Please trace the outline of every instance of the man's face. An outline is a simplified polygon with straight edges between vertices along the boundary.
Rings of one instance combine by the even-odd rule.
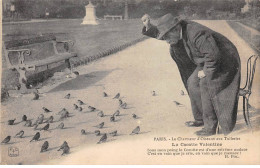
[[[167,43],[172,44],[177,44],[180,39],[180,28],[178,25],[176,28],[172,29],[163,36],[163,41],[164,39]]]
[[[141,20],[142,20],[143,24],[146,26],[150,24],[150,18],[149,17],[145,15],[146,16],[143,16]]]

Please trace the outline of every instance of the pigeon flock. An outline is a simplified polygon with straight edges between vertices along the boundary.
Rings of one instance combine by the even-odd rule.
[[[60,116],[54,119],[53,115],[45,118],[44,113],[54,114],[54,112],[46,107],[42,107],[43,113],[37,117],[33,123],[31,118],[29,121],[26,115],[22,115],[21,121],[17,122],[16,123],[16,119],[11,119],[7,121],[7,125],[19,125],[20,123],[24,123],[23,126],[26,127],[33,127],[34,130],[37,131],[32,137],[32,138],[29,142],[34,143],[32,142],[42,140],[45,138],[41,137],[41,132],[50,132],[53,130],[57,130],[66,129],[65,125],[63,121],[69,117],[71,117],[70,114],[66,108],[62,108],[56,115]],[[88,104],[88,103],[82,101],[78,99],[76,102],[71,104],[74,108],[75,111],[82,112],[86,106],[89,112],[96,112],[96,116],[102,118],[109,116],[110,118],[110,122],[116,122],[119,115],[120,117],[120,109],[128,109],[128,104],[122,100],[120,93],[118,93],[112,98],[118,100],[118,109],[111,115],[107,115],[101,110]],[[85,129],[81,129],[80,134],[83,135],[93,134],[100,137],[96,144],[107,142],[110,137],[114,137],[118,135],[117,129],[111,132],[103,133],[102,134],[100,130],[105,127],[107,123],[102,122],[92,126],[98,128],[93,132],[88,132],[87,133]],[[7,137],[2,140],[1,144],[8,144],[12,141],[12,137],[17,138],[24,138],[30,136],[23,136],[27,133],[23,130],[21,130],[13,136],[8,135]],[[70,148],[66,140],[59,148],[58,151],[62,151],[61,155],[69,154]],[[39,153],[45,152],[49,150],[49,145],[51,145],[48,141],[44,141],[44,142],[39,149]],[[134,135],[139,134],[141,129],[139,125],[131,131],[126,135]],[[34,96],[32,100],[38,100],[40,96],[38,90],[32,93]],[[69,92],[63,99],[71,99],[71,94]],[[60,123],[56,127],[52,127],[52,123],[55,121]],[[176,106],[183,106],[182,104],[176,101],[173,101]],[[103,97],[105,98],[110,96],[105,92],[103,92]],[[132,116],[133,119],[138,119],[139,117],[133,113]],[[155,91],[152,91],[152,96],[156,96]],[[184,95],[184,91],[181,91],[181,95]]]

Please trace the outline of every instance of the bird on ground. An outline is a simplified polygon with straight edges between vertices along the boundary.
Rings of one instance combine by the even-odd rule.
[[[82,101],[80,100],[76,101],[80,104],[78,105],[83,105],[86,104]]]
[[[81,129],[81,133],[82,135],[86,135],[86,131],[83,129]]]
[[[38,130],[37,129],[39,125],[37,122],[34,126],[34,130]]]
[[[95,130],[94,132],[96,136],[100,136],[100,130]]]
[[[119,116],[120,115],[120,111],[118,110],[112,115],[115,116]]]
[[[107,139],[107,134],[105,133],[100,139],[98,143],[99,144],[105,142]]]
[[[38,100],[39,98],[39,94],[38,93],[34,91],[34,93],[33,91],[34,96],[32,100]]]
[[[62,122],[55,128],[59,129],[63,129],[64,127],[64,123]]]
[[[104,113],[105,112],[101,111],[97,113],[97,116],[102,117],[104,117]]]
[[[72,72],[77,76],[79,76],[79,72],[77,71]]]
[[[63,143],[57,151],[59,151],[65,147],[66,146],[68,146],[68,144],[65,140]]]
[[[71,94],[69,93],[63,98],[68,99],[70,99]]]
[[[63,114],[62,112],[59,120],[62,120],[68,117],[69,117],[69,112],[68,111],[64,111]]]
[[[119,105],[120,107],[123,103],[123,102],[120,98],[119,100]]]
[[[126,102],[121,105],[120,106],[121,108],[126,109],[127,107],[127,103]]]
[[[12,119],[14,120],[8,120],[8,125],[14,125],[14,123],[16,119]]]
[[[28,116],[24,115],[23,114],[22,121],[27,121],[27,117]]]
[[[54,118],[55,117],[51,116],[44,122],[47,123],[53,123]]]
[[[24,131],[22,129],[21,131],[17,133],[14,137],[17,137],[22,138],[23,134],[24,136]]]
[[[111,116],[110,119],[111,122],[115,122],[115,116]]]
[[[46,132],[49,128],[50,124],[48,122],[44,127],[40,129],[40,131],[45,130]]]
[[[136,119],[138,118],[136,114],[133,113],[132,116],[135,120]]]
[[[78,109],[79,108],[78,105],[74,104],[73,103],[74,109]]]
[[[115,97],[112,99],[118,99],[120,97],[120,93],[117,93]]]
[[[62,108],[58,113],[59,114],[66,112],[68,110],[66,108]]]
[[[156,92],[154,91],[152,91],[152,96],[156,96]]]
[[[185,95],[184,91],[182,89],[180,93],[181,95]]]
[[[70,147],[69,146],[65,146],[63,149],[63,153],[60,155],[69,154],[70,150]]]
[[[11,140],[11,136],[7,136],[1,143],[5,144],[9,142]]]
[[[41,149],[40,153],[41,152],[47,151],[48,147],[49,147],[49,145],[48,141],[45,141],[42,146]]]
[[[182,104],[176,101],[172,101],[177,105],[175,106],[182,106]]]
[[[45,107],[43,107],[41,108],[45,111],[43,112],[49,113],[47,112],[52,112],[50,110]]]
[[[96,110],[96,108],[91,106],[88,106],[88,107],[90,110],[92,112]]]
[[[99,128],[103,128],[104,124],[104,122],[103,122],[98,125],[96,126]]]
[[[27,120],[24,126],[31,127],[32,125],[32,121],[31,120]]]
[[[104,97],[108,97],[108,94],[105,92],[103,92],[103,95]]]
[[[78,111],[82,111],[84,109],[82,107],[78,107]]]
[[[44,120],[44,115],[42,114],[41,113],[38,117],[38,119],[43,118]]]
[[[37,132],[34,136],[30,142],[34,141],[38,141],[40,137],[40,132]]]
[[[140,132],[140,127],[138,125],[132,132],[130,135],[137,134]]]
[[[117,130],[114,131],[110,133],[108,133],[112,136],[116,136],[117,134]]]

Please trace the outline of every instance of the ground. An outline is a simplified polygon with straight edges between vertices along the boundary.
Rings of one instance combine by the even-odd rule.
[[[22,129],[25,131],[25,138],[12,138],[9,145],[1,145],[2,164],[38,164],[192,164],[245,163],[250,164],[259,162],[259,152],[255,153],[259,147],[259,89],[257,85],[260,76],[256,76],[253,87],[253,92],[250,103],[252,106],[251,111],[252,131],[246,127],[242,114],[242,103],[240,99],[237,123],[234,131],[227,137],[242,137],[243,142],[223,142],[224,147],[247,147],[251,150],[247,154],[241,155],[243,159],[238,160],[226,159],[211,156],[212,161],[206,156],[199,160],[195,157],[185,157],[181,160],[177,157],[170,156],[164,157],[152,157],[147,155],[147,148],[172,148],[170,142],[163,143],[154,141],[154,137],[196,137],[193,133],[201,128],[186,128],[183,123],[192,119],[190,102],[187,94],[181,95],[181,89],[186,92],[182,83],[175,63],[170,57],[168,44],[152,39],[148,39],[111,56],[104,58],[85,66],[80,66],[76,70],[81,74],[75,78],[65,78],[65,74],[56,74],[49,84],[40,89],[41,96],[39,100],[32,101],[32,95],[14,97],[2,104],[1,117],[1,140],[8,135],[14,135]],[[240,55],[242,64],[242,83],[244,85],[246,60],[251,55],[256,53],[223,21],[198,21],[226,36],[236,45]],[[24,113],[30,119],[34,119],[42,113],[43,105],[53,111],[45,114],[45,118],[53,114],[55,123],[50,124],[50,131],[41,131],[40,142],[29,142],[36,131],[32,128],[24,127],[22,122],[12,126],[7,126],[7,120],[16,118],[18,123]],[[108,142],[97,144],[101,137],[93,134],[97,125],[102,122],[106,122],[104,128],[100,129],[102,134],[118,130],[118,136],[112,137],[108,134]],[[116,122],[110,122],[109,118],[118,108],[118,100],[113,98],[117,93],[121,94],[121,99],[129,105],[127,109],[120,109],[121,115],[116,118]],[[70,117],[63,121],[66,129],[60,130],[54,128],[60,123],[57,113],[64,107],[70,112]],[[71,148],[70,154],[66,156],[61,156],[61,152],[56,149],[66,140]],[[102,118],[98,117],[96,112],[89,112],[87,105],[93,106],[104,111],[106,116]],[[79,112],[73,109],[73,105],[79,99],[88,104],[83,106],[83,111]],[[12,146],[19,148],[19,157],[8,157],[8,149]],[[47,140],[51,148],[46,152],[40,153],[41,145]],[[129,135],[136,126],[140,126],[141,130],[139,135]],[[81,128],[87,130],[87,135],[80,135]],[[71,99],[64,99],[64,95],[71,93]],[[179,107],[172,102],[177,101],[184,105]],[[139,118],[135,119],[131,118],[134,112]],[[109,97],[103,97],[103,91],[107,92]],[[223,137],[222,133],[212,137]],[[156,91],[156,96],[152,96],[152,91]],[[40,128],[45,125],[41,123]]]

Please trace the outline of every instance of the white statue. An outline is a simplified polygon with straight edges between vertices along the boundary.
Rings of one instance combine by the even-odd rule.
[[[99,24],[97,20],[96,15],[95,7],[91,2],[91,0],[87,6],[85,6],[86,10],[86,14],[84,18],[82,23],[80,24],[87,25],[97,25]]]

